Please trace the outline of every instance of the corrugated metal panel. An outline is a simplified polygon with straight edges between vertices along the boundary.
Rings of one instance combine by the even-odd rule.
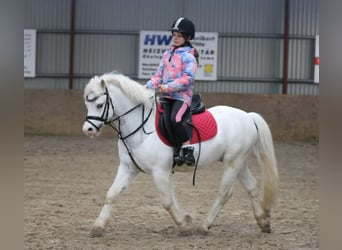
[[[220,38],[219,47],[220,52],[218,58],[218,71],[219,76],[224,77],[265,78],[278,78],[280,66],[279,55],[281,48],[280,39],[268,38],[244,38],[224,37]]]
[[[71,1],[69,0],[25,0],[25,21],[24,28],[45,29],[61,30],[69,29],[70,25],[70,19]]]
[[[37,74],[67,74],[69,65],[69,35],[65,34],[43,33],[38,33],[37,38],[37,53],[36,60],[37,64],[36,68]]]
[[[319,6],[318,4],[318,0],[291,0],[290,3],[290,23],[289,27],[290,31],[290,34],[296,35],[300,35],[313,36],[318,34],[318,19],[319,21],[318,14],[319,14],[318,10]]]
[[[282,29],[283,9],[283,1],[265,0],[215,0],[211,1],[203,0],[185,0],[185,15],[191,18],[196,24],[198,31],[228,33],[234,33],[238,34],[243,33],[266,34],[274,34],[281,33]]]
[[[314,40],[303,40],[293,39],[295,40],[290,40],[289,45],[289,79],[313,80],[314,70]]]
[[[171,1],[149,0],[104,0],[98,1],[88,0],[76,1],[75,73],[76,77],[74,84],[75,88],[83,88],[88,76],[116,70],[133,77],[137,75],[138,45],[138,30],[165,30],[169,28],[172,21],[177,17],[183,15],[187,16],[195,22],[197,31],[212,32],[219,32],[218,82],[205,82],[197,81],[197,88],[202,91],[211,92],[256,93],[281,93],[281,86],[283,51],[283,43],[281,35],[283,33],[284,1],[264,0],[215,0],[211,1],[203,0],[181,0]],[[69,49],[69,35],[60,31],[68,31],[70,24],[71,0],[28,0],[26,4],[26,17],[25,28],[38,28],[37,55],[37,75],[44,75],[44,79],[25,79],[25,87],[42,85],[43,88],[52,87],[58,83],[67,88],[67,81]],[[313,36],[318,32],[318,0],[301,0],[299,1],[290,1],[290,19],[289,76],[290,82],[288,86],[289,94],[317,94],[319,90],[318,85],[308,84],[313,78],[313,63],[314,43]],[[66,77],[62,80],[48,79],[46,77],[53,74]]]
[[[75,89],[84,89],[85,86],[93,76],[98,75],[102,75],[100,74],[96,74],[88,77],[84,77],[76,78],[74,81],[74,85]],[[132,77],[130,77],[134,80],[140,83],[140,84],[144,84],[148,81],[144,79],[139,79]]]
[[[156,0],[102,0],[100,1],[88,0],[77,1],[76,29],[95,30],[137,31],[142,30],[166,30],[171,26],[170,21],[182,14],[183,6],[183,0],[164,1]]]
[[[231,93],[254,94],[281,94],[282,88],[282,82],[250,82],[228,81],[230,82],[223,81],[209,82],[197,81],[195,85],[195,92],[214,93]],[[317,84],[288,83],[288,95],[319,95],[319,85]]]
[[[77,34],[75,41],[75,65],[75,69],[74,67],[75,74],[99,74],[116,70],[124,74],[133,75],[137,73],[137,62],[133,64],[135,58],[138,58],[138,35],[131,35],[99,34]]]
[[[89,81],[92,78],[90,77],[86,78],[86,77],[84,78],[80,78],[74,79],[74,83],[73,81],[74,87],[76,89],[81,89],[83,90],[85,86]],[[97,75],[98,74],[94,74],[93,76]]]
[[[196,81],[195,86],[195,92],[222,93],[243,93],[248,94],[246,93],[263,94],[267,93],[270,94],[276,94],[280,93],[280,84],[273,82],[257,82],[259,83],[254,82],[228,81],[216,81],[214,82],[210,81],[206,82],[202,81]]]

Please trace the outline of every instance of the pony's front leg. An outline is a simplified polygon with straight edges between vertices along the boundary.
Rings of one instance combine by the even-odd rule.
[[[179,206],[175,196],[174,190],[172,184],[170,171],[163,171],[158,171],[153,173],[154,182],[157,188],[160,193],[161,198],[161,202],[163,206],[169,213],[174,220],[179,230],[181,235],[189,235],[193,234],[194,230],[193,224],[192,222],[192,218],[189,214],[185,214]]]
[[[90,234],[93,237],[99,237],[103,235],[106,226],[110,217],[112,207],[115,200],[121,192],[125,190],[129,185],[138,172],[136,169],[126,165],[120,164],[118,171],[113,183],[108,191],[106,195],[105,203],[99,215],[94,224]]]

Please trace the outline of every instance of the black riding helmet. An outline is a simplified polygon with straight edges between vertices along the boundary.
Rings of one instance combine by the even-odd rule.
[[[195,36],[195,27],[192,21],[188,19],[183,17],[180,17],[176,19],[172,25],[171,30],[170,28],[171,32],[179,32],[187,36],[189,36],[189,40],[193,39]]]

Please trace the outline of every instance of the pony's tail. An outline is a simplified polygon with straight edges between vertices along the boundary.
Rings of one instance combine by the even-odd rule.
[[[258,139],[256,144],[254,148],[254,152],[257,158],[259,166],[261,167],[262,176],[261,191],[261,204],[265,210],[270,210],[275,203],[277,195],[278,189],[278,174],[277,163],[274,151],[274,147],[271,132],[269,127],[265,120],[257,113],[252,112],[248,114],[252,117],[258,131]]]

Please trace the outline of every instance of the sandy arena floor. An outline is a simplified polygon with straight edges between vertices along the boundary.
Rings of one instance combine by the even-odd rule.
[[[272,234],[262,234],[256,223],[247,195],[238,182],[236,182],[233,197],[224,207],[207,236],[196,234],[184,237],[179,235],[175,224],[169,215],[162,207],[159,201],[159,196],[153,184],[151,177],[141,173],[126,192],[122,195],[114,206],[112,216],[104,236],[100,238],[89,238],[90,229],[103,204],[105,195],[116,173],[118,163],[116,145],[116,141],[106,138],[90,139],[86,137],[62,137],[24,136],[24,241],[25,249],[70,249],[74,250],[129,249],[157,250],[162,249],[178,250],[193,249],[292,249],[319,249],[319,217],[318,152],[318,144],[306,142],[275,142],[275,148],[279,166],[280,182],[280,192],[278,202],[272,213]],[[192,187],[192,173],[175,173],[173,176],[180,205],[194,217],[195,224],[200,224],[205,217],[215,198],[222,169],[220,164],[215,164],[209,168],[197,171],[196,186]],[[251,167],[252,172],[258,177],[259,169]]]

